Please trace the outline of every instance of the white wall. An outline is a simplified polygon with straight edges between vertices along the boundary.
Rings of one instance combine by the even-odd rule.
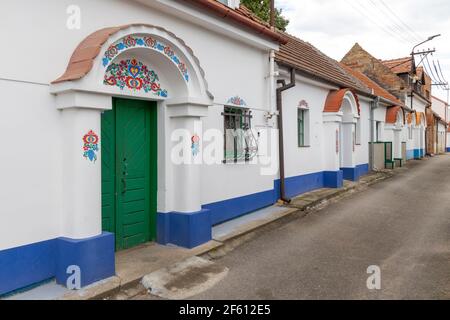
[[[0,193],[0,250],[31,242],[50,239],[58,236],[62,222],[60,214],[61,207],[62,161],[61,114],[54,109],[54,98],[48,92],[48,86],[6,81],[0,80],[0,94],[3,102],[0,108],[0,136],[2,136],[2,165],[0,169],[1,178]]]
[[[0,94],[4,100],[0,112],[0,133],[4,138],[3,149],[1,197],[0,250],[56,237],[62,234],[61,191],[63,183],[62,168],[62,140],[61,112],[55,109],[54,97],[50,94],[48,84],[63,73],[75,48],[86,36],[101,28],[132,23],[148,23],[165,28],[183,40],[193,51],[205,72],[210,91],[215,97],[215,104],[209,111],[213,119],[205,119],[205,128],[216,127],[223,130],[223,122],[220,113],[224,104],[230,97],[238,95],[246,101],[249,107],[256,108],[254,124],[263,124],[263,112],[269,109],[269,83],[266,77],[269,73],[268,50],[260,49],[268,42],[242,30],[240,37],[249,39],[241,42],[234,37],[228,37],[186,20],[131,1],[109,0],[90,1],[86,0],[49,0],[35,1],[20,0],[0,2],[0,12],[7,12],[0,21],[0,37],[8,41],[9,50],[3,50],[0,65],[0,79]],[[207,203],[266,190],[273,188],[273,176],[260,176],[258,167],[226,165],[222,164],[206,168],[201,183],[203,203]],[[68,5],[78,5],[81,10],[81,30],[71,30],[66,27]],[[171,203],[157,203],[160,210],[170,209]],[[160,183],[163,192],[173,185]],[[159,121],[163,121],[165,110],[161,110]],[[205,19],[215,19],[205,13]],[[224,20],[217,18],[224,25]],[[165,198],[158,196],[159,201]]]
[[[447,104],[444,102],[434,97],[432,97],[432,110],[436,112],[444,121],[449,122],[447,121],[448,115],[446,110],[447,108]]]
[[[361,144],[355,146],[356,160],[356,165],[369,164],[369,153],[370,131],[370,113],[371,103],[364,98],[360,96],[360,104],[361,112],[360,110],[361,131],[360,129],[361,135]]]
[[[324,144],[323,111],[326,99],[329,92],[328,88],[304,82],[301,77],[297,77],[297,82],[295,87],[284,92],[283,95],[283,114],[285,163],[286,177],[290,177],[323,171],[328,153]],[[297,113],[298,105],[301,100],[305,100],[309,106],[309,147],[298,147],[297,126]]]

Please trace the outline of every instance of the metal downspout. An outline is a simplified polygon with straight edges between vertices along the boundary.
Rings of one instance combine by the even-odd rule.
[[[378,108],[380,100],[379,97],[378,97],[373,100],[371,104],[370,117],[370,137],[371,145],[369,149],[369,155],[370,169],[373,171],[375,169],[374,164],[374,160],[375,140],[375,133],[374,135],[375,127],[374,110]]]
[[[295,69],[291,68],[290,73],[290,83],[286,85],[286,80],[278,80],[276,84],[280,84],[283,86],[276,88],[276,102],[278,114],[278,119],[279,141],[279,153],[280,175],[280,199],[286,203],[290,203],[291,199],[286,196],[285,187],[285,177],[284,154],[284,146],[283,127],[282,96],[282,92],[294,87],[295,87],[296,83],[295,75],[296,77]]]

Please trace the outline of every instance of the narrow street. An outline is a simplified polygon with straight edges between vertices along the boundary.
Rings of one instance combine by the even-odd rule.
[[[367,190],[353,195],[305,217],[265,233],[215,261],[229,268],[229,274],[214,287],[191,298],[196,299],[428,299],[450,299],[450,155],[445,155],[421,161],[413,161],[407,170],[391,179],[372,186]],[[371,264],[381,268],[381,290],[369,290],[365,284],[369,275],[366,270]],[[140,295],[140,299],[152,298]]]

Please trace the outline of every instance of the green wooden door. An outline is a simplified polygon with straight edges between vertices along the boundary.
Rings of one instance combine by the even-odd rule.
[[[128,248],[156,239],[156,201],[157,179],[157,130],[156,103],[134,100],[114,99],[113,110],[105,112],[102,117],[102,214],[103,230],[115,233],[117,250]]]

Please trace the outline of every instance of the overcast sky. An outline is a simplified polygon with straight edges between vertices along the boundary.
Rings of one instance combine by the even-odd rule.
[[[446,0],[325,0],[276,0],[276,5],[283,9],[284,15],[290,19],[288,32],[312,44],[322,51],[336,60],[340,60],[356,41],[370,53],[379,59],[390,59],[408,56],[411,52],[413,46],[433,35],[441,33],[441,37],[427,43],[418,49],[436,48],[436,52],[433,56],[429,56],[429,62],[436,78],[438,78],[433,66],[433,59],[437,67],[439,59],[446,80],[450,81],[450,1]],[[446,100],[447,92],[433,87],[433,94]]]

